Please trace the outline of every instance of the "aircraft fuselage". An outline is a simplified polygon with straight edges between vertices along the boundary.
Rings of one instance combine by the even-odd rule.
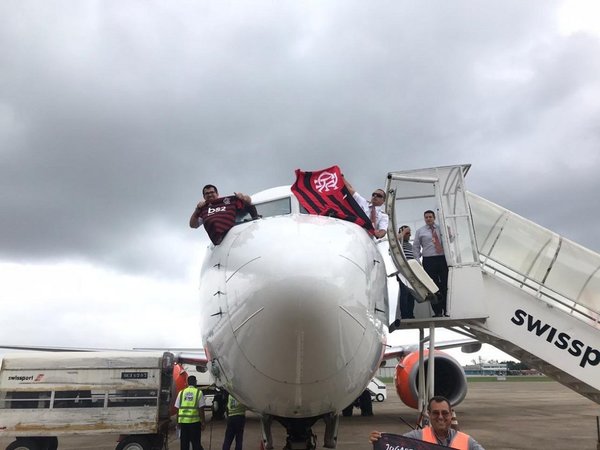
[[[378,368],[384,351],[388,313],[385,267],[374,241],[365,230],[353,223],[327,217],[293,213],[260,219],[233,227],[220,245],[209,248],[202,268],[200,288],[203,313],[203,342],[216,381],[254,411],[281,417],[312,417],[341,410],[353,402],[364,389]]]

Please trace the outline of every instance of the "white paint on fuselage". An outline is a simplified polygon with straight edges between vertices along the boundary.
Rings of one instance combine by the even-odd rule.
[[[203,343],[213,366],[217,381],[241,401],[256,411],[284,417],[309,417],[343,409],[361,393],[377,370],[386,343],[387,301],[385,268],[376,246],[365,230],[353,223],[332,218],[294,213],[287,215],[266,218],[235,226],[229,232],[221,244],[209,250],[202,268],[200,289],[203,312]]]

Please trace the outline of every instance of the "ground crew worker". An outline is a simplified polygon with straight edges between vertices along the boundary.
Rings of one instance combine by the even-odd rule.
[[[466,434],[451,428],[452,408],[448,399],[442,396],[434,396],[430,400],[427,408],[430,420],[430,425],[422,429],[413,430],[403,435],[407,437],[446,447],[449,447],[461,450],[485,450],[482,446],[470,436]],[[373,443],[377,441],[381,438],[381,432],[377,431],[372,431],[369,437],[369,441]]]
[[[190,443],[193,450],[201,450],[201,432],[204,428],[205,418],[204,410],[205,400],[201,390],[196,386],[197,381],[195,376],[189,376],[187,380],[188,387],[179,392],[174,406],[177,408],[177,422],[180,429],[180,450],[189,450]]]
[[[245,424],[245,415],[246,407],[235,399],[233,395],[229,394],[227,405],[227,413],[228,415],[226,431],[222,450],[230,450],[234,437],[236,442],[235,446],[235,450],[242,450],[243,446],[243,436]]]

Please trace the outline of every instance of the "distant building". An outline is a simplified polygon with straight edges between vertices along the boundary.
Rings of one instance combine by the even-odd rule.
[[[467,376],[507,376],[507,363],[500,363],[493,361],[490,362],[481,362],[478,364],[468,365],[463,367],[464,371]]]
[[[388,366],[380,367],[376,374],[376,377],[381,378],[392,378],[395,376],[396,366],[397,362],[393,361],[393,365]]]

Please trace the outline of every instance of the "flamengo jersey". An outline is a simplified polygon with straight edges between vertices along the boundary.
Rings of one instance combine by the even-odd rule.
[[[298,169],[296,171],[296,181],[291,188],[301,205],[311,214],[329,216],[353,222],[373,233],[374,229],[371,221],[349,192],[344,183],[340,170],[338,166],[334,166],[319,171],[309,172],[304,172]]]
[[[225,197],[221,197],[208,204],[203,205],[200,210],[200,214],[204,227],[212,242],[216,245],[220,244],[227,232],[234,226],[237,212],[246,206],[244,202],[235,196],[229,196]]]

